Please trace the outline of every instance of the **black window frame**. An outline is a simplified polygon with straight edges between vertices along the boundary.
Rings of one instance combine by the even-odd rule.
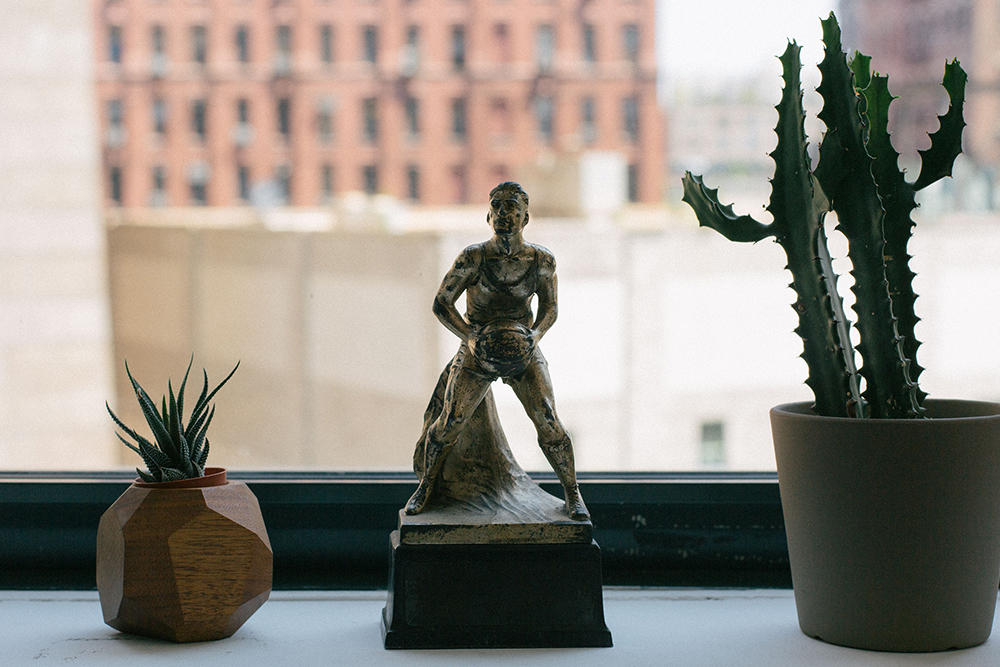
[[[776,473],[713,472],[709,473],[580,473],[581,490],[593,515],[595,538],[602,550],[605,585],[789,588],[791,581]],[[230,471],[230,479],[247,483],[259,501],[274,553],[274,587],[280,590],[327,589],[385,589],[388,575],[389,535],[398,522],[398,512],[416,486],[413,473],[276,472]],[[98,519],[135,477],[127,472],[0,472],[0,588],[27,590],[93,590],[95,586],[95,545]],[[531,473],[547,491],[558,495],[561,491],[553,473]]]

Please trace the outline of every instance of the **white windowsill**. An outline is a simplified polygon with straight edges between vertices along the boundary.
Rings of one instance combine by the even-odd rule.
[[[36,592],[0,591],[0,663],[6,666],[57,664],[87,665],[242,665],[347,665],[365,667],[384,665],[564,665],[568,667],[605,666],[726,666],[921,665],[976,666],[1000,664],[1000,637],[973,649],[933,654],[888,654],[835,647],[803,636],[798,629],[791,590],[628,589],[608,587],[605,591],[605,616],[616,646],[606,649],[387,651],[382,648],[379,623],[386,592],[278,592],[232,637],[222,641],[183,645],[123,635],[104,625],[96,592]]]

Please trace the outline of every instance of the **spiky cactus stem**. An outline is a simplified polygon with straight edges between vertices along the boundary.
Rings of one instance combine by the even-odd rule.
[[[841,47],[839,27],[833,13],[823,22],[825,55],[820,67],[822,78],[819,90],[825,102],[820,117],[827,126],[816,170],[811,172],[803,126],[798,47],[791,42],[781,58],[785,87],[778,108],[778,146],[771,155],[776,166],[769,206],[774,221],[766,226],[719,203],[716,190],[707,188],[700,177],[685,174],[683,200],[693,207],[701,225],[711,227],[733,241],[755,242],[772,236],[784,248],[798,298],[794,306],[800,318],[796,331],[803,340],[803,356],[809,368],[808,384],[816,397],[815,411],[820,415],[889,418],[923,417],[922,396],[915,381],[922,369],[913,360],[919,343],[914,336],[913,289],[906,248],[913,226],[910,214],[915,205],[913,192],[949,174],[961,147],[962,115],[965,75],[955,60],[946,67],[944,84],[952,103],[927,151],[921,151],[922,173],[912,186],[904,180],[885,128],[890,97],[883,77],[870,75],[870,59],[859,54],[849,66]],[[837,212],[839,230],[848,238],[861,343],[857,346],[864,363],[860,370],[855,369],[849,322],[844,312],[823,227],[823,216],[831,209]],[[865,392],[859,393],[859,375],[865,378]]]
[[[778,105],[777,146],[770,155],[775,163],[775,173],[771,183],[772,192],[767,210],[774,216],[771,224],[763,225],[749,216],[736,216],[731,207],[719,204],[716,191],[705,187],[702,179],[687,173],[684,178],[684,200],[694,208],[701,225],[711,227],[733,241],[753,242],[772,237],[783,247],[798,298],[793,306],[800,321],[795,331],[803,340],[803,357],[809,369],[808,383],[816,399],[816,413],[834,416],[858,416],[862,410],[856,377],[846,363],[848,359],[853,360],[847,320],[843,316],[839,298],[834,303],[828,286],[836,283],[828,252],[821,252],[826,246],[821,224],[826,210],[826,199],[816,187],[811,173],[805,134],[800,75],[800,48],[792,41],[781,56],[784,84],[782,98]],[[840,308],[841,316],[836,315],[835,306]]]
[[[819,116],[828,128],[820,148],[820,159],[815,174],[839,219],[837,228],[848,239],[854,284],[851,288],[856,298],[854,308],[861,337],[858,349],[864,362],[859,371],[867,384],[863,396],[873,418],[901,418],[921,416],[924,412],[916,397],[916,385],[909,376],[908,367],[891,302],[884,266],[883,208],[872,173],[872,159],[864,148],[869,128],[862,99],[855,92],[854,79],[841,46],[839,26],[832,13],[823,23],[825,54],[820,66],[822,78],[818,91],[825,102]]]

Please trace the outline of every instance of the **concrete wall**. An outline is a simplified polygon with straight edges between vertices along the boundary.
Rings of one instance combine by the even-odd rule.
[[[150,393],[162,394],[166,376],[178,382],[191,350],[216,382],[241,358],[240,371],[218,397],[219,413],[212,427],[213,461],[231,467],[318,467],[338,469],[408,469],[425,407],[438,375],[456,350],[459,342],[436,321],[429,308],[441,277],[462,248],[487,236],[479,211],[468,211],[468,226],[435,232],[277,232],[251,227],[220,229],[121,225],[110,230],[117,365],[124,355]],[[774,469],[767,412],[776,403],[810,399],[788,282],[783,253],[775,243],[734,244],[682,217],[654,211],[657,225],[638,225],[636,215],[622,217],[616,226],[533,218],[525,236],[555,252],[558,263],[560,319],[540,344],[550,366],[560,416],[574,439],[580,470]],[[967,216],[921,223],[912,246],[917,283],[924,389],[934,396],[1000,400],[1000,354],[992,334],[1000,324],[993,305],[1000,285],[1000,228],[989,218]],[[508,386],[494,384],[500,416],[516,456],[526,469],[547,470],[531,424]],[[725,460],[708,462],[702,449],[703,427],[714,422],[723,424]],[[121,408],[131,421],[141,420],[122,372],[118,380]],[[845,254],[833,234],[835,257]],[[848,298],[849,275],[840,280]]]
[[[109,323],[104,238],[98,195],[99,161],[97,147],[89,5],[85,0],[11,0],[4,3],[0,32],[0,203],[0,469],[63,469],[108,467],[114,458],[113,437],[103,404],[111,394],[109,357],[111,333]]]

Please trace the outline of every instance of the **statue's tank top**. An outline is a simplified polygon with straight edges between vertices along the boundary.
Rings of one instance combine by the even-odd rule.
[[[486,258],[486,251],[482,250],[477,280],[466,291],[467,310],[466,315],[470,323],[480,326],[499,319],[508,319],[518,321],[530,327],[533,321],[533,314],[531,308],[531,299],[538,289],[538,251],[534,251],[534,256],[524,273],[512,281],[504,281],[494,272]]]

